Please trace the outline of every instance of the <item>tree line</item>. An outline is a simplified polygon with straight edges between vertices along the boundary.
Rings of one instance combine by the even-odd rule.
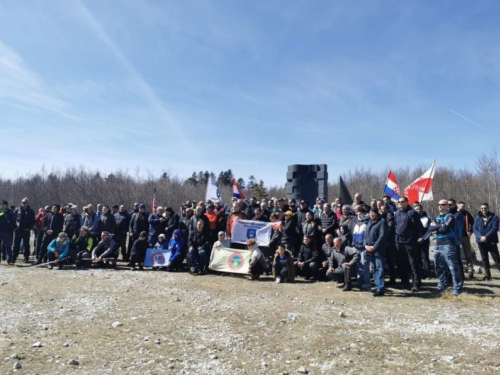
[[[233,176],[231,169],[217,173],[207,171],[194,172],[190,178],[184,179],[165,172],[158,176],[151,173],[144,177],[136,173],[121,170],[105,175],[81,166],[47,171],[44,167],[41,171],[14,178],[0,177],[0,197],[17,206],[23,197],[28,197],[32,207],[37,208],[47,205],[72,203],[81,207],[89,203],[118,204],[125,204],[129,209],[134,202],[144,202],[150,210],[152,199],[153,189],[157,189],[158,204],[173,207],[177,210],[187,200],[204,200],[207,181],[212,178],[217,182],[224,202],[229,204],[232,195],[231,184]],[[465,201],[472,212],[476,212],[480,204],[485,201],[489,203],[492,212],[498,212],[500,205],[500,163],[497,152],[483,153],[476,159],[476,168],[472,170],[464,168],[458,169],[437,164],[433,188],[435,200],[442,198],[452,198]],[[365,202],[369,203],[369,198],[381,198],[389,167],[381,171],[360,167],[341,175],[352,195],[357,192],[362,192]],[[247,196],[256,196],[258,200],[267,197],[286,197],[284,182],[287,169],[283,169],[283,186],[266,186],[264,180],[259,180],[253,175],[246,180],[239,178],[239,183]],[[402,190],[427,170],[428,166],[421,166],[412,169],[408,167],[392,169]],[[328,201],[332,202],[339,194],[338,177],[330,175],[330,181],[335,177],[335,182],[329,183],[329,192]],[[436,205],[431,202],[424,202],[424,207],[430,215],[436,213]]]

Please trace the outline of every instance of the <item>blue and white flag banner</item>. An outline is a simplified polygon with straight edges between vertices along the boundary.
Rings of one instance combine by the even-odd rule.
[[[236,243],[245,244],[248,239],[252,238],[256,240],[259,246],[268,246],[271,238],[273,223],[261,222],[257,221],[234,219],[231,235],[231,242]]]
[[[146,267],[166,267],[170,258],[170,250],[166,249],[156,249],[150,248],[147,249],[145,259],[143,265]]]

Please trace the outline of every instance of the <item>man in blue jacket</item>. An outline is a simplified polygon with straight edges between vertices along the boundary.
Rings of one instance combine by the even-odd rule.
[[[489,260],[489,255],[490,253],[496,266],[500,271],[500,257],[497,245],[498,243],[498,237],[499,223],[498,216],[489,211],[489,205],[486,203],[482,203],[480,207],[480,211],[476,217],[474,223],[473,230],[481,255],[484,264],[485,272],[484,280],[491,280],[491,276]]]
[[[385,295],[384,271],[385,251],[389,232],[387,222],[381,216],[377,208],[372,207],[369,213],[370,219],[367,225],[364,240],[366,255],[374,266],[374,273],[373,277],[375,288],[373,295],[376,297]]]

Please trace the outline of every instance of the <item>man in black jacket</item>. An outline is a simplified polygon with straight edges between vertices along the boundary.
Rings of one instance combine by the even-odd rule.
[[[423,237],[424,233],[423,227],[419,216],[408,204],[408,199],[402,196],[399,200],[399,208],[395,215],[395,224],[396,242],[398,254],[398,267],[400,274],[403,289],[409,288],[408,262],[410,266],[413,276],[413,285],[411,289],[412,292],[419,292],[421,284],[421,257],[417,247],[417,240]]]
[[[330,204],[326,203],[323,206],[323,212],[319,215],[319,219],[321,223],[319,228],[322,235],[323,243],[327,234],[330,234],[336,237],[336,232],[335,230],[338,226],[337,217],[335,213],[331,208]]]
[[[35,223],[35,213],[30,207],[28,198],[23,198],[21,202],[21,207],[16,210],[14,214],[16,227],[14,231],[13,261],[15,263],[19,254],[20,250],[21,241],[23,242],[24,250],[24,262],[27,263],[29,262],[30,250],[30,235]]]
[[[369,212],[370,218],[365,231],[364,240],[365,249],[374,267],[373,281],[375,285],[374,296],[382,296],[385,294],[384,271],[385,252],[388,233],[388,226],[386,221],[380,215],[378,208],[372,207]]]
[[[167,207],[165,211],[165,218],[167,219],[165,231],[166,235],[167,240],[168,239],[172,238],[173,233],[175,229],[180,229],[180,218],[178,214],[174,212],[173,208],[171,207]]]
[[[310,279],[313,281],[317,280],[318,272],[320,264],[320,256],[319,251],[311,246],[311,238],[306,235],[303,238],[303,242],[300,248],[297,261],[295,264],[296,266],[296,275],[300,276],[304,276],[306,280]]]
[[[131,217],[127,211],[124,205],[121,205],[118,212],[114,214],[116,225],[116,237],[115,239],[118,245],[119,249],[121,249],[122,259],[127,262],[129,261],[130,254],[127,250],[126,241],[130,223]]]
[[[196,224],[196,229],[190,232],[189,237],[188,246],[189,252],[190,272],[195,275],[204,273],[208,267],[208,260],[210,257],[210,235],[205,231],[204,226],[205,225],[203,220],[199,220]]]
[[[45,260],[47,252],[47,247],[52,240],[56,239],[63,229],[64,222],[64,218],[60,211],[60,205],[53,205],[52,208],[51,213],[45,216],[43,225],[44,235],[42,241],[42,245],[40,253],[37,260],[36,264],[41,264]]]
[[[12,254],[12,235],[15,225],[15,220],[13,212],[10,209],[7,201],[2,201],[0,211],[0,250],[2,254],[2,260],[6,260],[9,265],[14,264],[14,260]]]
[[[466,204],[464,201],[460,201],[457,207],[459,212],[463,215],[464,219],[464,224],[461,235],[461,244],[464,251],[465,256],[467,264],[467,275],[469,279],[474,279],[474,272],[473,263],[474,259],[473,252],[471,245],[470,238],[473,232],[474,218],[470,212],[466,210]]]

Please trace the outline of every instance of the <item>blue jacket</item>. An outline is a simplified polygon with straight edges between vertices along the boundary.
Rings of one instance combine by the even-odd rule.
[[[178,259],[182,259],[184,255],[185,247],[184,241],[182,238],[174,239],[176,238],[171,238],[168,244],[168,248],[171,252],[169,262],[173,263],[177,261]]]
[[[151,236],[157,238],[159,234],[164,233],[166,226],[167,222],[163,216],[156,214],[151,214],[148,219],[149,225],[149,236]],[[163,223],[160,219],[164,218]]]
[[[388,225],[385,219],[378,217],[377,220],[369,220],[366,229],[364,237],[364,245],[373,246],[376,248],[373,254],[379,256],[383,256],[385,253],[388,235],[389,235]]]
[[[491,212],[488,211],[486,225],[483,221],[484,216],[480,213],[476,216],[473,228],[473,231],[476,238],[476,242],[480,244],[480,237],[485,235],[488,243],[498,243],[498,237],[499,223],[498,216]]]
[[[416,245],[419,238],[423,237],[425,231],[421,222],[420,217],[417,212],[410,207],[405,210],[397,210],[394,215],[395,224],[396,242],[406,244]]]
[[[47,248],[48,251],[53,252],[57,251],[59,254],[59,259],[63,259],[66,258],[69,251],[70,244],[70,240],[67,238],[65,242],[66,243],[62,243],[57,239],[55,239],[51,242],[50,243]]]

